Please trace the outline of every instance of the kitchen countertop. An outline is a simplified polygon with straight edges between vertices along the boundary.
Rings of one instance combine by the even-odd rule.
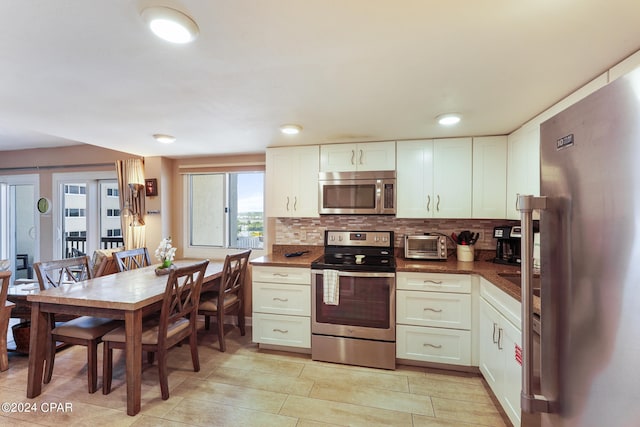
[[[481,251],[478,255],[479,259],[473,262],[459,262],[453,254],[445,261],[427,261],[406,259],[401,256],[396,256],[396,272],[441,273],[476,274],[481,276],[518,301],[521,300],[520,286],[499,275],[499,273],[516,273],[520,272],[520,267],[493,263],[492,261],[493,251]],[[251,260],[251,264],[255,266],[268,266],[309,268],[312,261],[322,255],[324,248],[320,246],[274,245],[270,254]],[[534,312],[540,314],[540,297],[534,296],[533,300]],[[285,253],[301,251],[310,251],[298,257],[284,257]],[[395,253],[404,253],[400,249]]]

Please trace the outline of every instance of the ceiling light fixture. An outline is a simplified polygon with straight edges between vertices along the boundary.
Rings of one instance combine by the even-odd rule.
[[[174,136],[165,134],[154,134],[153,137],[156,141],[166,144],[173,143],[176,139]]]
[[[164,40],[174,43],[182,44],[192,42],[198,36],[199,30],[197,24],[189,17],[180,11],[166,7],[150,7],[142,10],[141,15],[146,22],[153,33]]]
[[[293,124],[289,124],[287,125],[283,125],[280,127],[280,131],[285,134],[292,135],[294,135],[300,133],[302,129],[302,127],[298,125]]]
[[[460,122],[461,120],[461,115],[457,113],[447,113],[449,114],[444,114],[437,117],[439,125],[448,126],[454,125]]]

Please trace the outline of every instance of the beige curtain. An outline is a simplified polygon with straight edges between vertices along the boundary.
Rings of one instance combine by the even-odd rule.
[[[145,202],[144,187],[145,189],[144,172],[144,165],[142,159],[127,159],[116,161],[116,169],[118,176],[118,181],[121,216],[121,227],[124,241],[125,249],[132,249],[146,246],[145,224],[144,223]]]

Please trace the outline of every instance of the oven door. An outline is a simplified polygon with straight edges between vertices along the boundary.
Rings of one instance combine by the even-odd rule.
[[[315,334],[388,341],[395,341],[395,272],[367,272],[339,271],[337,282],[339,289],[339,305],[333,305],[325,304],[323,300],[324,292],[324,278],[323,270],[312,270],[312,333]]]

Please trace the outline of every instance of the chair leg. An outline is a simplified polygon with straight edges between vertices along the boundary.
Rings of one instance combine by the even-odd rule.
[[[87,360],[88,382],[88,393],[94,393],[97,389],[97,345],[98,345],[96,341],[90,341],[87,346]]]
[[[49,341],[47,352],[48,356],[47,358],[46,365],[45,374],[43,382],[47,384],[51,381],[54,364],[55,361],[56,343],[57,342],[55,336],[52,335]]]
[[[149,365],[153,365],[155,358],[155,352],[153,352],[149,351],[148,353],[147,351],[147,361]]]
[[[8,370],[9,366],[8,360],[7,341],[7,337],[8,325],[10,318],[10,314],[11,310],[9,309],[0,308],[0,371],[4,371]]]
[[[192,332],[189,337],[189,341],[190,345],[192,361],[194,370],[194,372],[199,372],[200,370],[199,358],[197,344],[197,333],[193,332]]]
[[[166,364],[167,360],[167,349],[158,349],[158,360],[159,378],[161,390],[161,395],[163,400],[167,400],[169,397],[168,379],[167,372]]]
[[[224,314],[223,312],[219,312],[217,316],[218,326],[218,334],[220,350],[221,352],[225,352],[226,351],[226,347],[224,337]]]
[[[102,391],[104,395],[109,394],[111,390],[112,380],[112,359],[113,351],[109,346],[108,342],[103,342],[103,391]]]
[[[246,332],[245,327],[245,319],[243,303],[239,305],[237,317],[238,319],[238,326],[240,330],[241,334],[241,336],[245,336]]]

